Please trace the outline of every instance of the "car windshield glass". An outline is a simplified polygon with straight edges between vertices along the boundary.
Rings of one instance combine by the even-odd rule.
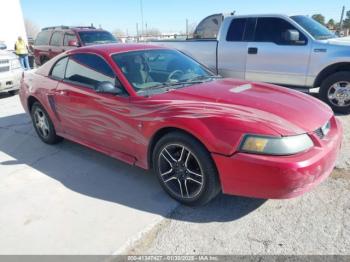
[[[324,26],[318,22],[311,18],[306,16],[292,16],[291,19],[292,19],[302,27],[315,38],[315,39],[320,40],[335,38],[337,36],[329,30]]]
[[[152,50],[136,51],[112,55],[113,59],[119,67],[134,89],[139,95],[148,95],[151,93],[162,93],[170,90],[208,81],[211,81],[217,77],[206,68],[191,58],[178,51],[172,50],[161,49],[159,50]]]
[[[105,31],[88,31],[84,32],[79,32],[79,35],[83,43],[86,45],[102,44],[109,43],[116,43],[117,41],[115,37],[110,33]]]

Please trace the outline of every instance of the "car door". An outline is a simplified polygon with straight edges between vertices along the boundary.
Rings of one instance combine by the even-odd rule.
[[[70,56],[67,65],[64,80],[59,83],[56,90],[55,101],[57,113],[66,136],[76,141],[89,145],[106,152],[110,152],[111,155],[131,163],[134,161],[132,154],[133,149],[132,142],[126,139],[136,132],[137,127],[130,118],[129,110],[129,99],[127,95],[116,96],[112,94],[98,93],[93,89],[97,83],[105,81],[115,83],[116,77],[113,71],[102,57],[94,54],[75,54]]]
[[[246,52],[248,45],[248,41],[252,41],[255,25],[256,18],[233,18],[229,23],[225,21],[222,28],[221,32],[227,32],[227,35],[221,35],[219,40],[218,49],[218,72],[221,76],[225,77],[229,77],[241,79],[245,79],[245,73],[247,56]]]
[[[279,84],[301,86],[305,86],[310,53],[311,48],[311,44],[306,35],[296,28],[291,22],[279,17],[259,17],[256,24],[254,40],[248,43],[246,52],[247,56],[245,77],[247,80],[267,82]],[[296,41],[287,41],[286,36],[289,30],[293,30],[299,33],[299,39]]]
[[[69,46],[69,42],[72,41],[76,41],[78,44],[78,40],[76,36],[73,32],[66,32],[64,35],[63,46],[63,48],[65,51],[75,49],[77,48],[73,46]]]
[[[63,48],[63,40],[64,32],[60,31],[55,31],[52,35],[50,42],[50,49],[49,47],[50,58],[52,58],[61,53],[65,51]]]

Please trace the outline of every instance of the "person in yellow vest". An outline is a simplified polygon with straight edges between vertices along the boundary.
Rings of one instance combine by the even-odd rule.
[[[20,63],[21,65],[24,70],[28,70],[30,69],[28,55],[28,48],[24,40],[19,35],[18,39],[15,44],[15,51],[16,53],[19,57]]]

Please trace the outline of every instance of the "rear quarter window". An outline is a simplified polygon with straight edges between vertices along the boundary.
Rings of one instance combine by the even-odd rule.
[[[243,38],[247,19],[233,19],[231,23],[228,31],[226,40],[229,41],[243,41]]]
[[[64,57],[66,58],[61,59],[57,62],[56,63],[53,67],[51,72],[51,76],[56,79],[64,79],[65,73],[66,68],[68,60],[68,57]]]
[[[50,45],[55,46],[61,46],[63,43],[63,32],[56,31],[58,32],[54,32],[51,38]]]
[[[229,41],[234,42],[247,41],[251,41],[254,39],[254,35],[256,23],[256,18],[236,18],[238,19],[233,19],[230,25],[227,35],[226,40]]]
[[[34,44],[37,45],[48,45],[50,40],[51,34],[53,32],[49,31],[43,31],[39,33],[36,39]]]

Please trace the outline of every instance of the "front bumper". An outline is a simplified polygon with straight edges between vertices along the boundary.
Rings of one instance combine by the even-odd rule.
[[[18,90],[20,86],[20,81],[22,74],[23,70],[21,69],[17,69],[6,72],[4,72],[0,73],[0,92],[7,92],[9,91]]]
[[[216,154],[212,154],[214,160],[218,169],[223,192],[228,194],[269,199],[282,199],[296,197],[310,190],[328,177],[331,173],[335,165],[336,160],[341,147],[343,130],[340,122],[333,117],[331,132],[323,139],[319,139],[315,134],[310,134],[315,144],[313,148],[306,152],[291,156],[272,156],[237,153],[230,157]]]

